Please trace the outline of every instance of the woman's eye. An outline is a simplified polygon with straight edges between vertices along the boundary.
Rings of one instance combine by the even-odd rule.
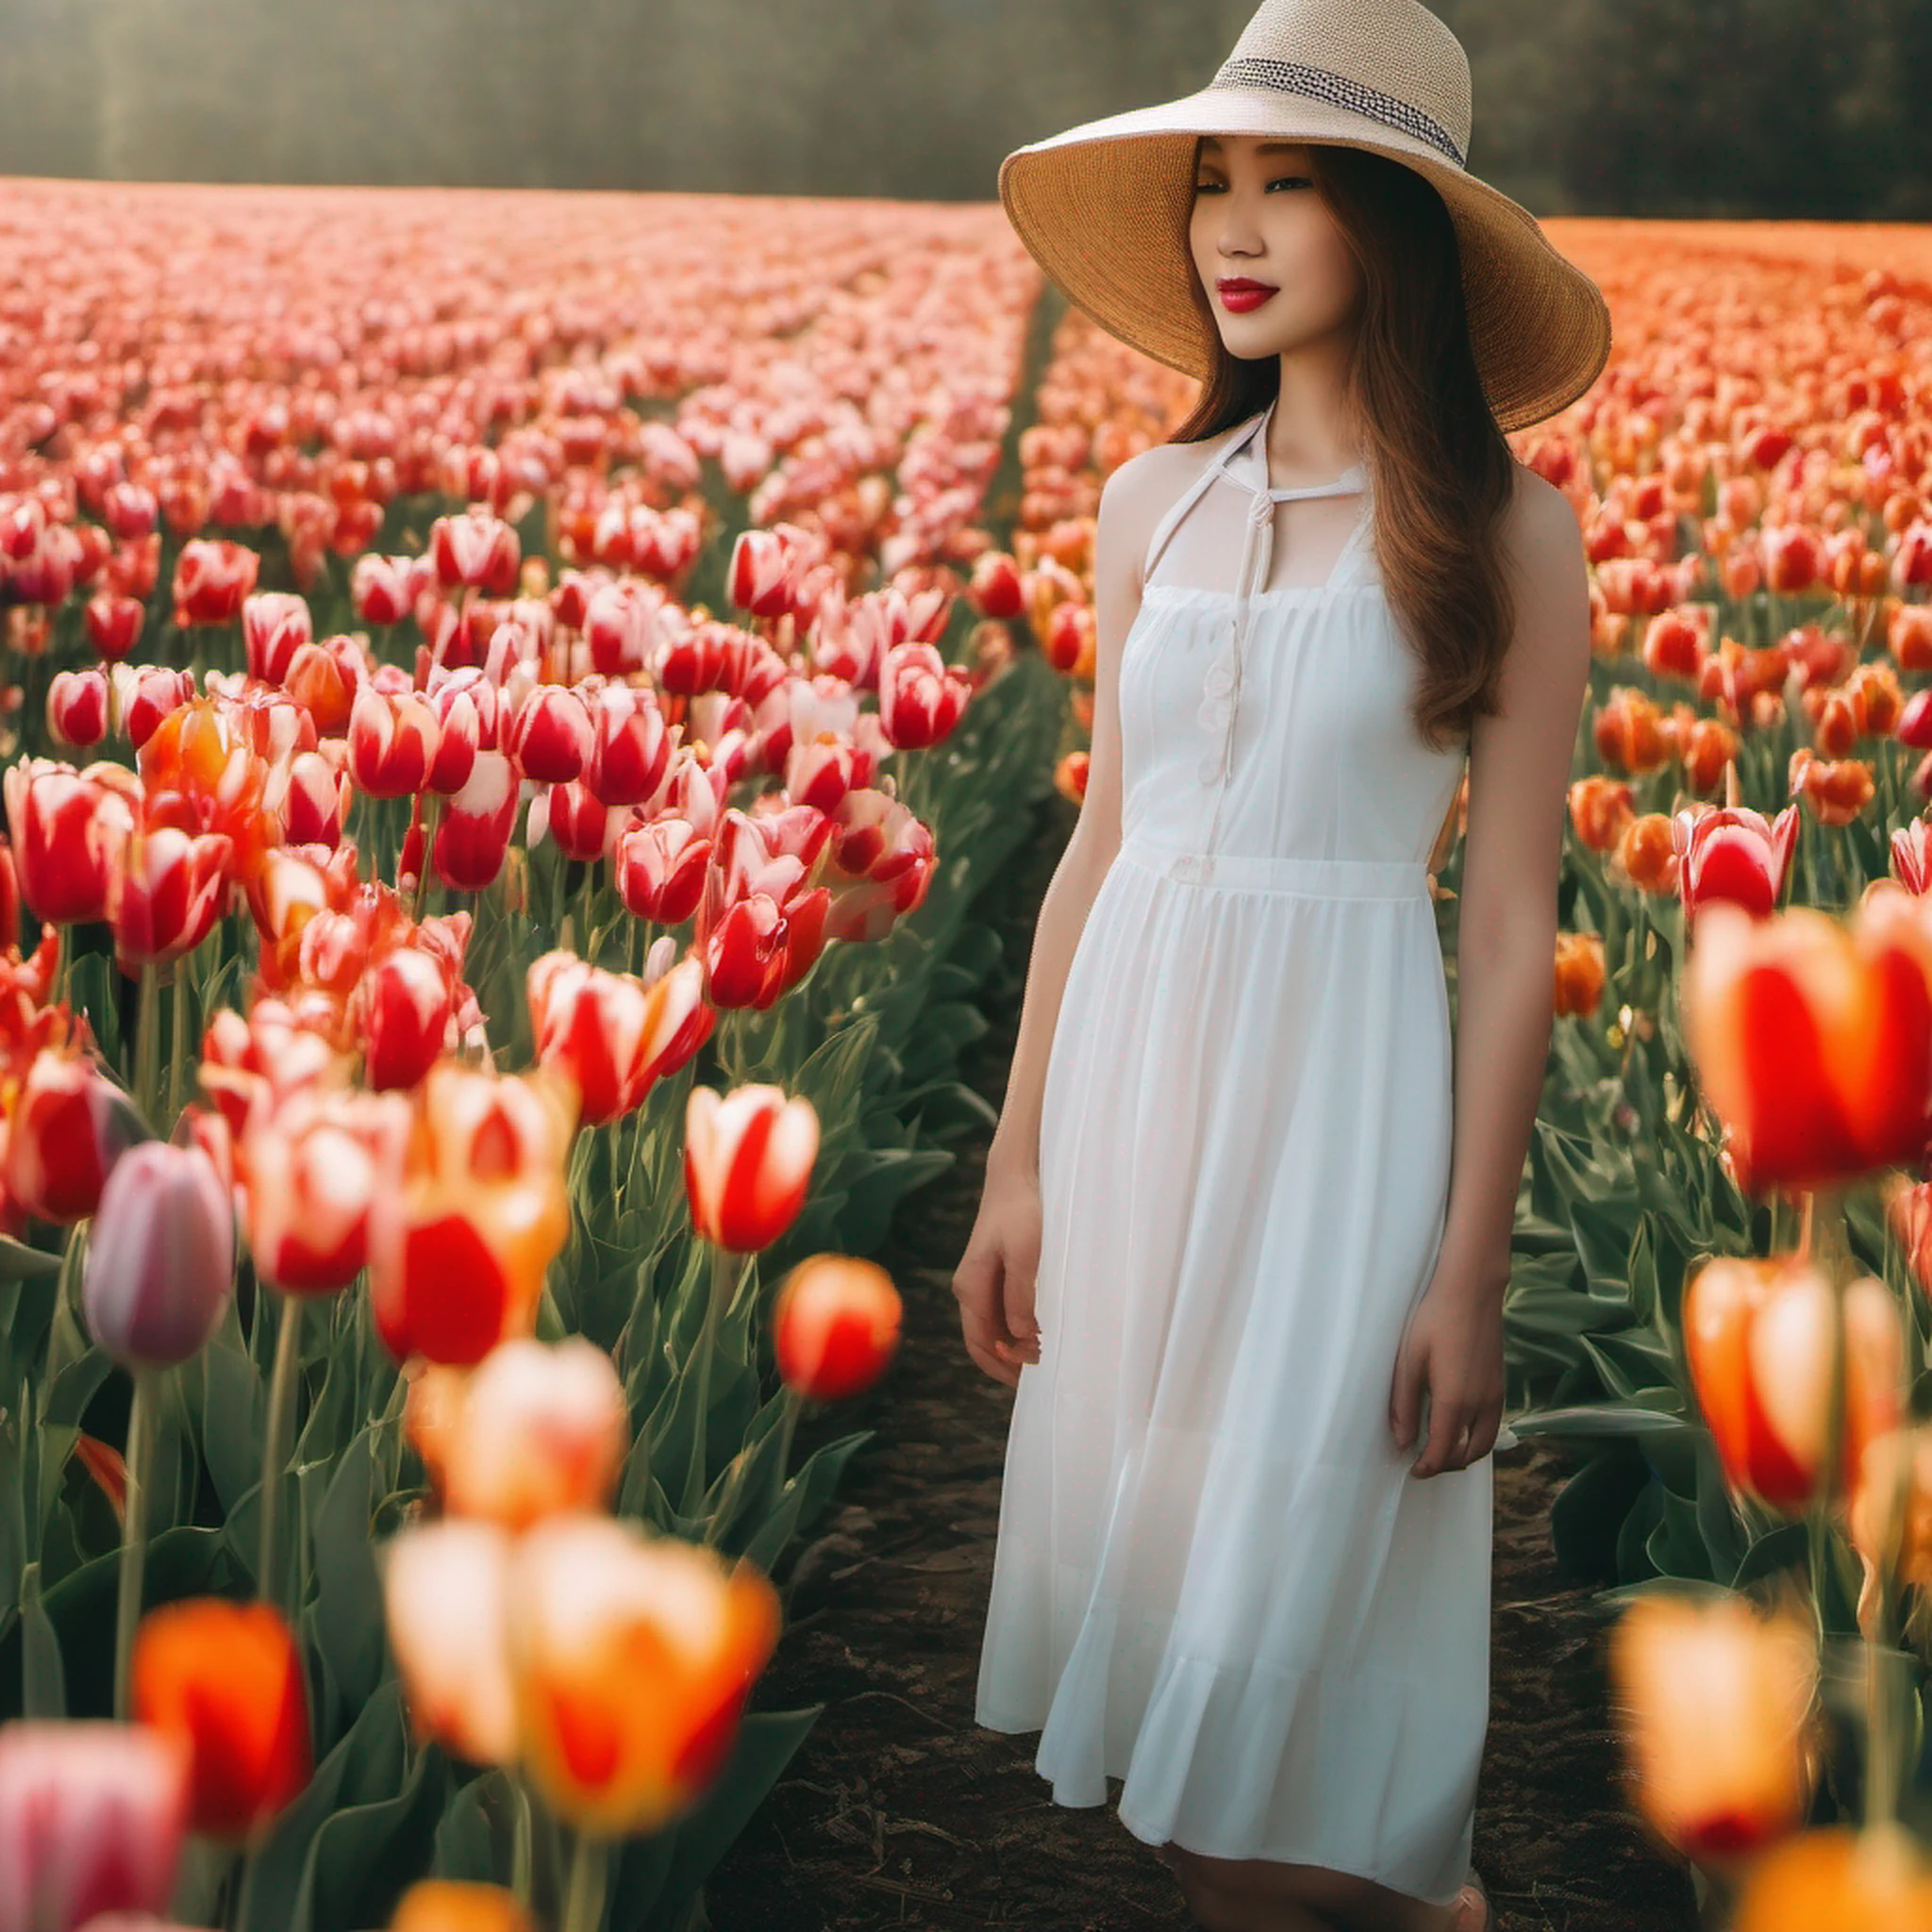
[[[1195,190],[1197,193],[1202,192],[1220,192],[1220,184],[1212,181],[1203,180],[1195,182]]]
[[[1285,185],[1311,185],[1309,177],[1302,176],[1286,176],[1274,178],[1269,184],[1270,189]]]

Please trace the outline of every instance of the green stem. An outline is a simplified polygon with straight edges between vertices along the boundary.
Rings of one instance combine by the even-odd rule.
[[[279,1601],[275,1579],[277,1517],[280,1493],[291,1452],[295,1381],[300,1359],[300,1332],[305,1305],[298,1297],[284,1296],[270,1390],[260,1500],[259,1546],[257,1580],[258,1594],[273,1604]]]
[[[124,1723],[131,1718],[131,1657],[142,1610],[144,1563],[147,1543],[148,1498],[158,1423],[156,1371],[143,1367],[134,1370],[125,1457],[125,1524],[119,1565],[115,1663],[115,1712]]]
[[[708,1283],[705,1320],[695,1350],[697,1377],[692,1441],[681,1510],[687,1516],[695,1515],[702,1503],[706,1488],[708,1421],[712,1360],[720,1317],[730,1277],[738,1258],[724,1247],[715,1247]]]
[[[513,1827],[511,1890],[519,1903],[527,1908],[533,1904],[532,1880],[534,1858],[531,1805],[528,1790],[522,1775],[514,1769],[506,1771],[513,1804]]]
[[[186,1098],[189,1084],[191,978],[185,959],[176,964],[172,978],[172,1041],[168,1112],[171,1128],[180,1112]]]
[[[1817,1475],[1808,1515],[1807,1539],[1813,1607],[1821,1651],[1828,1641],[1826,1591],[1829,1572],[1832,1504],[1838,1488],[1844,1432],[1846,1345],[1844,1313],[1845,1262],[1842,1194],[1836,1188],[1816,1190],[1811,1202],[1810,1246],[1813,1263],[1824,1271],[1829,1286],[1832,1305],[1830,1355],[1826,1370],[1828,1403],[1825,1452]]]
[[[563,1920],[563,1932],[600,1932],[603,1918],[608,1860],[604,1843],[580,1831],[575,1840]]]
[[[231,1924],[234,1932],[247,1932],[250,1919],[258,1861],[256,1851],[252,1846],[242,1853]]]
[[[136,1105],[142,1120],[152,1128],[158,1128],[159,1052],[158,1030],[159,969],[151,961],[142,965],[137,1020],[137,1040]]]

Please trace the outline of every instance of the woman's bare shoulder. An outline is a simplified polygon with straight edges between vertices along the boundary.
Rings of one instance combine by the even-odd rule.
[[[1210,456],[1213,439],[1199,442],[1158,442],[1132,456],[1111,472],[1105,481],[1099,504],[1096,541],[1097,551],[1139,583],[1139,568],[1162,517],[1197,477]]]

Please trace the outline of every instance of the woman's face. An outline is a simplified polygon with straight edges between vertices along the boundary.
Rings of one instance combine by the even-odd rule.
[[[1361,293],[1360,267],[1307,172],[1308,146],[1253,136],[1209,137],[1200,142],[1189,238],[1194,263],[1227,350],[1237,358],[1255,358],[1282,353],[1350,325]]]

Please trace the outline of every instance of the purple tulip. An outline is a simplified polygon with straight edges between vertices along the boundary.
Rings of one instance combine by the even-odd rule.
[[[0,1726],[0,1932],[75,1932],[104,1912],[165,1912],[171,1897],[187,1820],[189,1761],[178,1742],[145,1727],[93,1721],[68,1723],[17,1721]]]
[[[149,1141],[125,1153],[108,1176],[91,1230],[82,1293],[86,1321],[96,1343],[125,1366],[169,1366],[188,1360],[203,1347],[222,1320],[232,1293],[235,1258],[234,1215],[230,1197],[208,1154],[199,1146]]]

